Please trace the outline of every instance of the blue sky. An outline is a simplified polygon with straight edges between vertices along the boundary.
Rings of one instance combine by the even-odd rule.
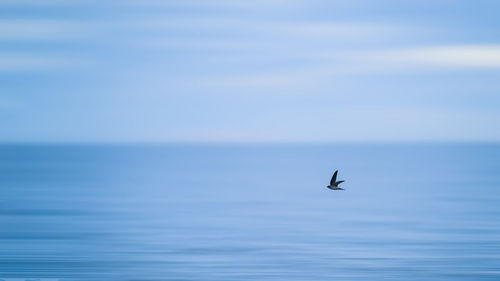
[[[124,0],[120,1],[70,0],[0,0],[0,142],[47,142],[298,142],[399,141],[500,141],[500,25],[498,1],[410,0],[406,1],[380,0],[325,1],[313,0],[267,0],[241,1],[219,0]]]

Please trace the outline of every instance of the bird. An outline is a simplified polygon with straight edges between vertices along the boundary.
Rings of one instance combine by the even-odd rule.
[[[346,190],[337,186],[339,185],[339,184],[345,181],[341,180],[343,181],[336,181],[337,176],[338,172],[338,170],[336,170],[333,175],[330,182],[330,185],[326,187],[332,190]]]

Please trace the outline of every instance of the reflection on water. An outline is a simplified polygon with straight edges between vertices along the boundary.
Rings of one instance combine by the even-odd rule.
[[[500,280],[500,145],[486,144],[422,145],[250,146],[184,146],[180,145],[146,146],[0,145],[0,278],[48,278],[90,280]],[[339,179],[345,179],[344,191],[332,191],[326,188],[334,169],[339,169]]]

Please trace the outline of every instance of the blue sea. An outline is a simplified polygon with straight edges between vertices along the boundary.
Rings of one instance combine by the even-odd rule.
[[[310,145],[305,144],[245,145],[208,144],[118,145],[5,144],[0,146],[0,279],[51,278],[61,280],[368,280],[500,280],[500,144],[360,144]],[[345,191],[333,191],[326,188],[333,173],[337,169]]]

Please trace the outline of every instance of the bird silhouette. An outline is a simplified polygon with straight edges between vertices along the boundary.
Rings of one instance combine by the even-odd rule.
[[[341,180],[343,181],[336,181],[338,172],[338,170],[336,170],[333,175],[330,182],[330,185],[326,187],[332,190],[345,190],[345,189],[338,187],[339,184],[345,181]]]

